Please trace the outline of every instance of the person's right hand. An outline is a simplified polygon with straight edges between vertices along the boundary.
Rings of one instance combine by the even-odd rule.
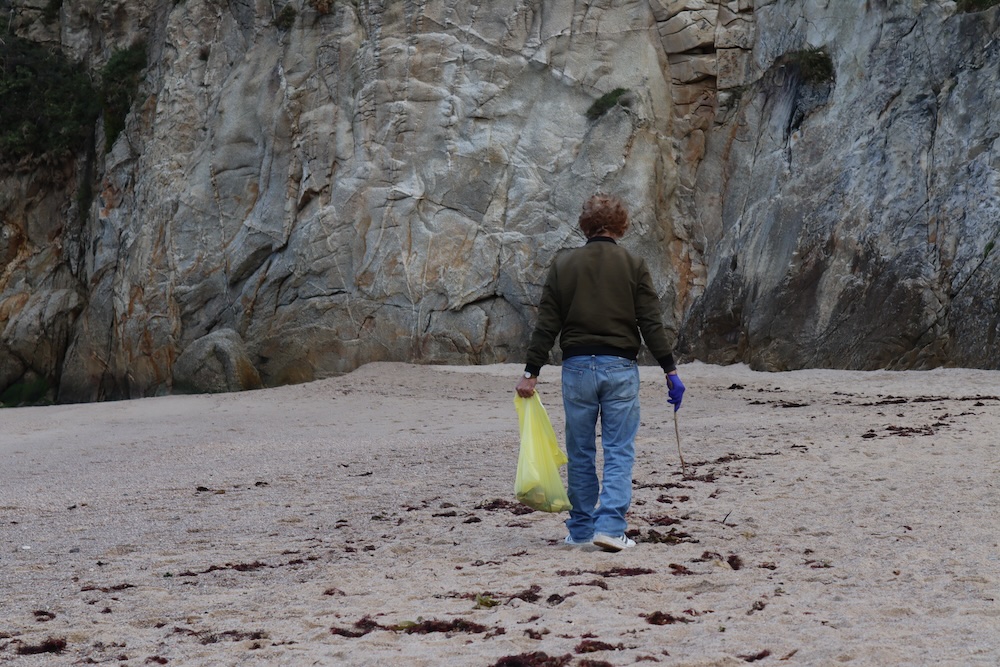
[[[675,412],[680,409],[683,397],[685,391],[685,387],[676,373],[671,373],[666,376],[668,391],[668,403],[673,404]]]
[[[516,391],[519,396],[523,398],[530,398],[534,395],[537,382],[537,377],[531,378],[522,378],[516,387]]]

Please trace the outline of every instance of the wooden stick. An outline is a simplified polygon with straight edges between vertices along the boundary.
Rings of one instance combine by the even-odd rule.
[[[686,468],[681,449],[681,444],[679,432],[677,409],[673,413],[674,422],[678,453],[682,467],[682,474],[685,479],[687,476]]]

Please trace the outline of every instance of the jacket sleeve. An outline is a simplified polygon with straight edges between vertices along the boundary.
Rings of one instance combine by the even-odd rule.
[[[548,362],[550,350],[562,328],[561,313],[557,288],[558,280],[557,264],[553,262],[547,277],[539,305],[537,321],[530,340],[527,356],[526,370],[534,375],[538,375],[542,366]]]
[[[653,356],[666,373],[676,369],[670,344],[663,324],[660,300],[653,286],[651,276],[644,260],[639,261],[636,300],[636,311],[637,321],[643,340]]]

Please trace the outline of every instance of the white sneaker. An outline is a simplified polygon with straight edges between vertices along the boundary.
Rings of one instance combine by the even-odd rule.
[[[568,545],[581,546],[589,545],[593,544],[593,538],[579,541],[573,539],[571,535],[567,535],[564,540],[564,543]]]
[[[592,543],[603,550],[610,552],[618,552],[624,549],[633,547],[636,545],[635,541],[624,535],[618,536],[614,536],[597,533],[594,537]]]

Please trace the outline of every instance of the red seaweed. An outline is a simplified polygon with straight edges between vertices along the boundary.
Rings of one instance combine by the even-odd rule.
[[[515,655],[502,657],[490,667],[563,667],[573,660],[572,654],[566,654],[562,656],[550,656],[544,652],[540,651],[525,653]]]
[[[16,650],[17,654],[22,655],[34,655],[48,653],[53,653],[60,654],[66,649],[67,643],[65,638],[48,637],[39,644],[20,644]]]
[[[598,651],[613,650],[624,650],[625,646],[620,642],[617,646],[598,640],[584,640],[575,647],[575,652],[578,654],[590,653]]]

